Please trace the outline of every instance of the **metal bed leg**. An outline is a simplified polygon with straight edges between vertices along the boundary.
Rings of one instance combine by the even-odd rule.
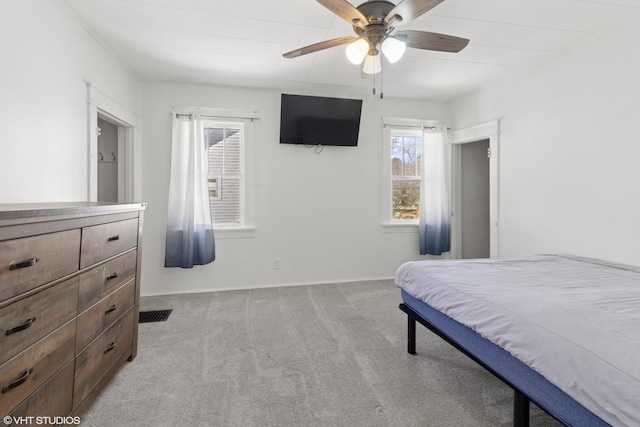
[[[520,392],[518,390],[514,390],[514,404],[513,423],[514,427],[529,427],[529,417],[530,403],[529,399]]]
[[[416,351],[416,319],[409,315],[408,316],[408,353],[413,355],[417,354]]]
[[[409,354],[416,355],[416,322],[418,318],[414,311],[403,303],[402,302],[399,306],[400,309],[407,314],[408,323],[407,332],[408,343],[407,350]]]

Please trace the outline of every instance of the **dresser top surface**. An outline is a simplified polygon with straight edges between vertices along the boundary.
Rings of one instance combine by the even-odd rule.
[[[35,203],[13,204],[0,204],[0,222],[24,219],[62,216],[78,217],[88,215],[96,215],[109,213],[142,210],[146,209],[146,203],[122,203],[94,202],[58,202],[54,203]]]

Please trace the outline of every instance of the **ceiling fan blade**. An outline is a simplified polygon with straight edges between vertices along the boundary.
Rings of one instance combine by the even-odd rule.
[[[359,38],[350,36],[348,37],[342,37],[329,40],[317,43],[294,50],[283,54],[283,57],[288,58],[293,58],[297,57],[329,48],[353,42]]]
[[[418,17],[427,12],[444,1],[445,0],[403,0],[390,11],[384,19],[389,23],[393,22],[395,26],[404,24]]]
[[[457,53],[467,46],[470,40],[463,38],[436,33],[411,30],[401,31],[396,33],[395,37],[400,40],[405,42],[408,47],[428,50]]]
[[[362,28],[368,24],[368,20],[362,13],[346,0],[315,0],[335,14],[351,24]]]

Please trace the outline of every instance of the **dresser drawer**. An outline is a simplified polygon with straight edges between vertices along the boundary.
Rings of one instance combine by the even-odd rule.
[[[76,277],[49,288],[1,309],[0,310],[0,365],[76,316],[79,278]]]
[[[116,290],[80,315],[78,317],[78,323],[76,341],[76,353],[78,353],[92,341],[96,337],[106,329],[128,309],[134,304],[135,292],[135,279],[131,279],[128,283]]]
[[[76,373],[74,383],[74,392],[73,407],[77,407],[113,364],[122,357],[132,352],[133,340],[133,333],[134,311],[133,306],[128,312],[87,347],[76,358]]]
[[[12,411],[27,397],[57,371],[73,358],[75,341],[76,323],[75,318],[47,336],[0,366],[0,414],[5,415]]]
[[[128,220],[120,221],[82,228],[82,240],[81,247],[80,268],[84,268],[127,250],[137,246],[138,230],[138,218]]]
[[[72,406],[74,371],[74,364],[72,360],[40,387],[9,415],[14,418],[27,417],[34,417],[33,422],[16,424],[10,423],[6,425],[53,425],[38,421],[35,417],[58,417],[65,416],[71,413]]]
[[[137,251],[133,251],[125,254],[89,271],[85,272],[80,276],[78,312],[82,312],[125,283],[135,277],[137,264]]]
[[[66,231],[0,242],[0,301],[13,297],[78,270],[79,266],[80,229]]]

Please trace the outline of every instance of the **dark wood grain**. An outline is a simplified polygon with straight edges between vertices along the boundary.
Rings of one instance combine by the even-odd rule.
[[[388,22],[393,22],[394,26],[405,24],[413,20],[427,12],[444,1],[445,0],[404,0],[399,3],[390,11],[385,19]],[[393,19],[398,16],[402,19]]]
[[[71,361],[40,387],[10,414],[13,418],[28,417],[54,417],[67,416],[71,411],[72,405],[74,370],[74,362]],[[9,425],[55,425],[44,423],[34,423],[28,424],[7,424]]]
[[[136,283],[135,279],[131,279],[129,282],[117,289],[84,312],[78,316],[78,324],[76,340],[76,353],[78,353],[83,349],[96,337],[105,330],[112,324],[125,312],[134,304]]]
[[[82,229],[82,237],[80,261],[80,268],[84,268],[127,250],[137,246],[138,222],[137,218],[124,221],[115,222],[88,227]]]
[[[297,57],[311,53],[345,44],[353,42],[358,39],[355,37],[349,36],[347,37],[342,37],[329,40],[317,43],[300,48],[283,54],[283,57],[288,58],[293,58]]]
[[[0,415],[4,417],[50,377],[68,362],[73,359],[76,327],[76,322],[75,318],[61,327],[4,364],[0,366],[0,388],[4,387],[21,377],[26,370],[33,369],[26,382],[0,395]]]
[[[140,295],[139,275],[141,270],[139,246],[141,242],[144,204],[81,204],[62,204],[0,205],[0,391],[0,416],[65,416],[89,405],[125,361],[135,359]]]
[[[368,22],[366,18],[362,13],[346,0],[316,0],[326,8],[352,25],[365,26]]]
[[[400,40],[405,41],[408,47],[436,51],[456,53],[460,51],[469,44],[469,40],[467,39],[438,33],[410,30],[406,31],[401,31],[397,32],[396,37]]]
[[[78,311],[82,312],[94,304],[120,286],[127,282],[135,276],[138,258],[137,254],[137,250],[133,250],[91,270],[80,275],[79,295],[78,304]],[[117,277],[111,279],[116,273]]]
[[[101,378],[121,356],[131,354],[133,335],[134,310],[130,309],[127,313],[95,340],[76,357],[76,373],[74,383],[74,390],[73,407],[78,406],[97,384]],[[108,351],[107,350],[113,346],[112,350]]]
[[[77,309],[78,289],[79,278],[77,277],[21,300],[14,304],[0,309],[0,363],[3,363],[76,316]],[[23,330],[7,335],[6,332],[32,318],[36,319],[29,327]]]
[[[80,230],[69,230],[62,232],[54,233],[0,242],[0,296],[1,301],[35,288],[46,283],[64,276],[78,270],[79,254]],[[36,258],[37,262],[28,267],[11,270],[11,265],[25,261]]]

